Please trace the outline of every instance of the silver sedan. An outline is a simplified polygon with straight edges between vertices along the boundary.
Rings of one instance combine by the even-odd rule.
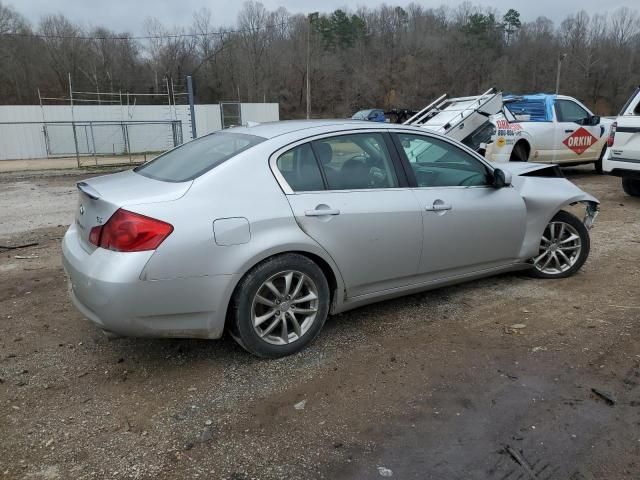
[[[63,263],[69,278],[71,299],[82,314],[110,335],[219,338],[226,329],[247,351],[263,357],[279,357],[297,352],[316,338],[328,316],[374,302],[507,271],[526,270],[540,278],[562,278],[577,272],[589,254],[589,229],[598,211],[598,201],[564,178],[557,167],[530,163],[490,164],[462,144],[418,128],[356,121],[290,121],[235,128],[207,135],[170,151],[135,169],[80,182],[76,218],[63,239]],[[587,207],[582,221],[563,209],[580,202]]]

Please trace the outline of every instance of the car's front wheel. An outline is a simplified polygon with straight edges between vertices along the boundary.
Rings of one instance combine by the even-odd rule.
[[[313,340],[320,331],[327,317],[330,303],[330,292],[327,280],[319,266],[307,257],[299,254],[284,254],[269,259],[259,264],[250,271],[239,284],[233,297],[230,314],[230,332],[239,344],[249,352],[261,357],[276,358],[292,354],[301,350]]]
[[[583,222],[573,214],[565,211],[559,211],[551,220],[545,229],[541,239],[538,255],[531,260],[533,267],[530,271],[532,275],[539,278],[563,278],[571,276],[579,270],[585,262],[589,254],[590,248],[589,232]]]

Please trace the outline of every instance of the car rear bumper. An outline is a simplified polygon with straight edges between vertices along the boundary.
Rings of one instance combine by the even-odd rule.
[[[607,171],[607,173],[613,176],[622,177],[628,177],[633,178],[640,179],[640,170],[636,170],[620,169],[616,168],[609,171]]]
[[[615,176],[624,177],[631,177],[640,178],[640,160],[636,159],[611,158],[610,150],[608,150],[603,161],[603,171]]]
[[[236,280],[235,275],[229,275],[177,278],[162,280],[143,280],[144,269],[154,252],[121,253],[99,248],[90,253],[81,246],[76,228],[73,224],[66,233],[62,243],[63,265],[68,277],[70,297],[75,306],[84,316],[107,332],[127,336],[207,338],[218,338],[222,335],[229,292]]]

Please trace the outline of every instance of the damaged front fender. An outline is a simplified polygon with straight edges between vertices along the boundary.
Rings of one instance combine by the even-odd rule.
[[[587,229],[592,227],[599,210],[599,201],[591,195],[583,191],[565,178],[555,178],[517,175],[513,177],[513,185],[520,193],[527,208],[527,224],[521,252],[521,258],[529,258],[535,255],[538,251],[541,237],[547,225],[560,210],[579,203],[585,203],[586,211],[583,221]]]
[[[591,229],[592,228],[596,218],[599,213],[599,204],[597,200],[593,199],[594,200],[582,200],[576,203],[582,203],[586,204],[585,215],[583,219],[583,222],[587,229]]]

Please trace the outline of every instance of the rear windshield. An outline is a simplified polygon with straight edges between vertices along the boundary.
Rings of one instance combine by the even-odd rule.
[[[551,121],[550,120],[552,116],[547,107],[547,102],[542,98],[535,98],[531,99],[525,98],[524,98],[513,101],[509,101],[506,105],[509,111],[515,116],[518,121],[543,122]]]
[[[189,142],[179,147],[169,151],[153,160],[134,169],[138,173],[144,176],[158,180],[172,182],[182,182],[192,180],[234,156],[262,142],[265,138],[251,135],[225,132],[217,132]]]

